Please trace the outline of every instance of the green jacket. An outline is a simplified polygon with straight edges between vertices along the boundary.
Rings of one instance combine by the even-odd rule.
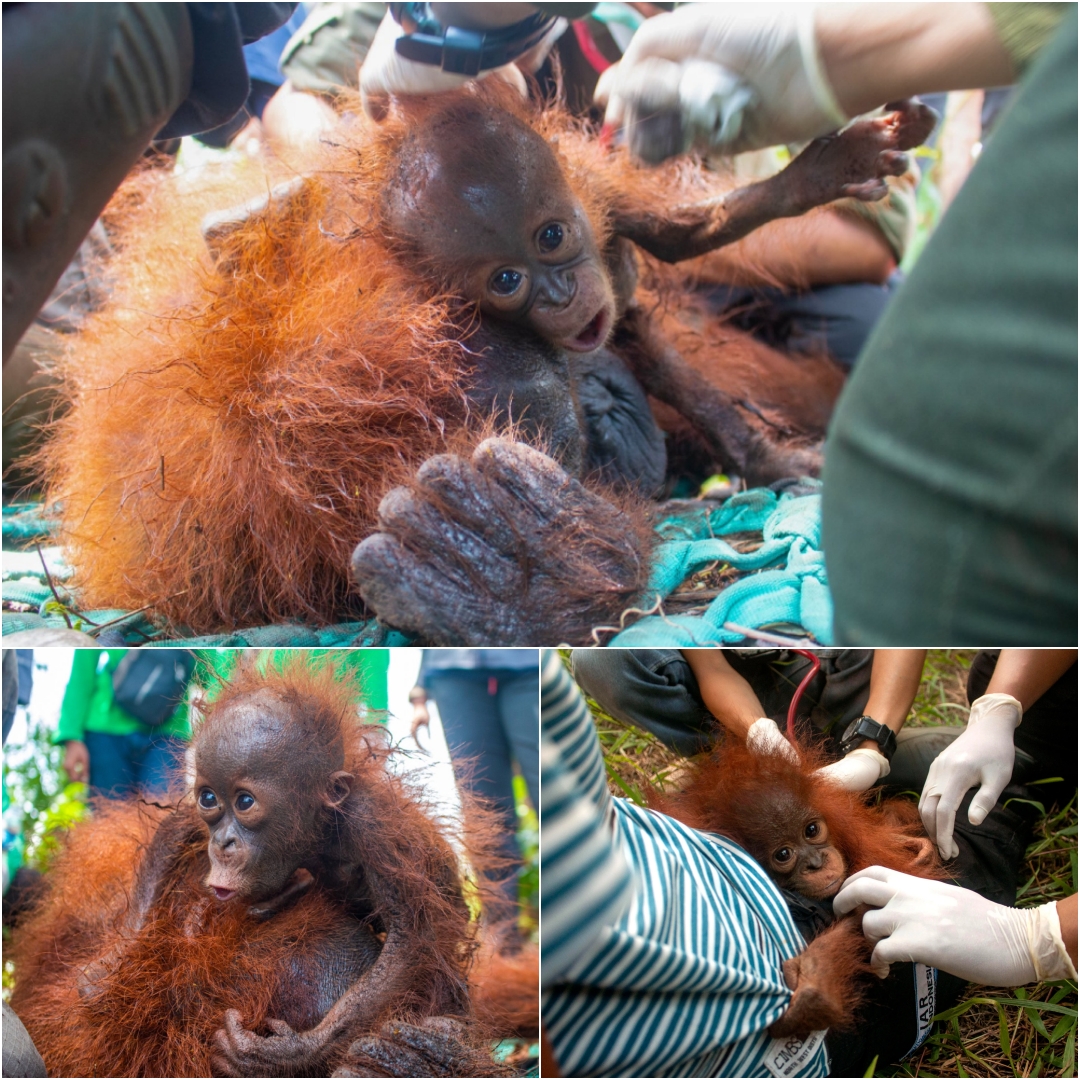
[[[71,673],[62,703],[58,729],[52,740],[57,743],[82,739],[86,731],[115,735],[125,735],[152,731],[186,741],[190,734],[187,700],[182,701],[171,717],[156,729],[151,729],[114,704],[112,674],[128,651],[124,647],[106,650],[78,649],[74,651]]]

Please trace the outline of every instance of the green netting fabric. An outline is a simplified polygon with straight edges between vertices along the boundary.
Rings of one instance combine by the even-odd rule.
[[[50,536],[50,523],[43,513],[43,509],[41,503],[14,503],[3,507],[2,524],[2,537],[5,545],[9,544],[21,546],[33,541],[48,541]]]
[[[688,578],[710,564],[722,561],[747,575],[721,592],[702,615],[648,615],[616,636],[609,644],[622,647],[685,647],[742,641],[744,635],[724,628],[727,621],[746,627],[799,626],[820,643],[831,644],[832,607],[820,544],[820,484],[803,481],[795,494],[756,489],[735,495],[719,505],[697,504],[669,515],[656,528],[661,537],[649,591],[653,597],[666,597]],[[108,622],[106,644],[127,644],[252,647],[367,645],[393,647],[413,644],[409,637],[380,625],[375,619],[317,628],[294,624],[255,627],[230,633],[162,639],[162,632],[145,614],[116,611],[78,611],[76,600],[63,585],[70,572],[51,550],[46,553],[54,586],[75,628],[91,632]],[[4,571],[4,603],[15,601],[29,610],[3,612],[3,633],[34,628],[68,626],[42,571]],[[48,539],[48,523],[36,505],[4,508],[4,541],[22,547],[29,538]],[[763,540],[753,551],[739,551],[723,537],[760,532]]]
[[[799,626],[821,643],[831,643],[832,606],[820,544],[821,524],[820,484],[812,484],[813,493],[800,495],[757,489],[738,494],[713,509],[702,508],[669,517],[657,527],[664,541],[658,548],[651,583],[651,594],[662,598],[670,594],[679,584],[711,563],[722,562],[749,574],[721,592],[702,615],[648,615],[617,635],[609,644],[618,647],[690,647],[744,641],[743,633],[725,629],[725,622],[755,628],[778,625]],[[750,552],[740,552],[722,538],[731,534],[761,531],[762,544]]]

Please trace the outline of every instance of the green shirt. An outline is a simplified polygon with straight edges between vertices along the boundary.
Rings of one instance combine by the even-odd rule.
[[[312,656],[336,660],[345,668],[354,671],[361,690],[361,701],[373,715],[367,718],[373,721],[383,721],[388,707],[387,675],[389,662],[389,649],[313,649],[309,650],[283,649],[260,650],[258,662],[260,670],[264,670],[269,662],[279,669],[288,657],[297,652],[310,652]],[[196,677],[207,689],[208,700],[214,700],[216,684],[228,680],[238,661],[238,655],[242,650],[222,648],[199,650]]]
[[[62,704],[58,729],[52,741],[82,740],[86,731],[115,735],[123,735],[153,731],[185,741],[190,735],[187,700],[181,702],[173,714],[165,723],[154,729],[142,723],[115,704],[113,694],[112,675],[128,650],[123,648],[105,650],[77,649],[74,653],[71,673]]]

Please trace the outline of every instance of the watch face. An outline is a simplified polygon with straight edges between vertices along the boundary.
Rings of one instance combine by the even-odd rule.
[[[856,730],[862,718],[861,716],[852,721],[846,728],[842,737],[842,743],[846,744],[848,742],[855,736]]]

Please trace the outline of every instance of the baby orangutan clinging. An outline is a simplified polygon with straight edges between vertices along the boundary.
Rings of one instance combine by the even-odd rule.
[[[94,820],[76,828],[51,876],[51,888],[18,935],[14,952],[19,976],[12,1001],[53,1075],[179,1076],[504,1075],[485,1048],[494,1031],[479,1014],[473,982],[476,927],[462,893],[462,872],[452,846],[412,788],[388,771],[384,731],[357,721],[356,688],[329,662],[296,657],[279,671],[246,664],[226,685],[193,736],[184,796],[164,814],[133,804],[97,807]],[[530,992],[526,962],[492,995],[517,999]],[[466,848],[483,861],[484,822],[473,817]],[[533,955],[531,997],[537,994]]]
[[[815,901],[830,901],[848,875],[874,864],[925,877],[945,877],[933,846],[922,829],[915,804],[897,797],[873,806],[866,794],[847,791],[815,773],[827,760],[820,750],[800,744],[798,765],[779,754],[756,754],[730,736],[715,751],[693,762],[689,779],[680,792],[650,800],[658,809],[695,828],[729,837],[749,852],[781,889]],[[851,1028],[864,998],[871,948],[861,932],[861,915],[851,913],[819,933],[802,953],[784,964],[784,977],[794,993],[788,1009],[768,1030],[773,1037],[802,1036],[817,1030]]]

